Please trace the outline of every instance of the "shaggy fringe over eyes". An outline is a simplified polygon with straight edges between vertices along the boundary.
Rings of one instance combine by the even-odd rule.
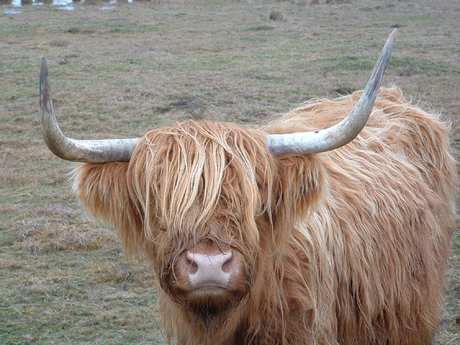
[[[174,127],[151,131],[144,137],[134,153],[130,165],[128,182],[132,200],[138,200],[139,213],[143,215],[143,229],[145,238],[152,242],[159,242],[161,236],[163,244],[171,245],[174,241],[170,236],[193,245],[205,237],[215,235],[229,244],[257,248],[260,234],[255,220],[263,214],[270,218],[272,206],[272,192],[276,168],[265,143],[265,133],[256,131],[250,131],[231,124],[213,123],[205,121],[198,123],[192,121],[187,124],[178,124]],[[218,220],[220,228],[214,229],[219,234],[209,234],[210,228],[208,224],[211,220]],[[231,233],[223,228],[232,228]],[[248,248],[238,248],[244,252]]]

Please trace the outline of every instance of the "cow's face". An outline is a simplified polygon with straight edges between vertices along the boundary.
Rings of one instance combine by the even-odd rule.
[[[88,210],[115,226],[127,252],[143,248],[153,264],[162,288],[172,299],[204,320],[215,320],[216,313],[225,318],[225,313],[245,304],[249,297],[263,291],[267,270],[275,269],[284,252],[292,228],[321,197],[325,183],[323,162],[314,155],[308,156],[291,155],[280,157],[273,156],[268,150],[265,133],[243,128],[236,125],[205,122],[182,124],[148,133],[139,143],[129,163],[82,164],[74,171],[74,188],[77,195]]]
[[[174,300],[204,319],[235,307],[248,296],[259,267],[259,252],[273,252],[276,241],[273,231],[272,209],[276,169],[273,156],[269,154],[263,132],[251,131],[232,125],[203,122],[198,124],[192,122],[187,125],[181,125],[148,133],[139,144],[131,160],[127,177],[130,194],[143,219],[143,235],[147,253],[153,262],[162,287]]]

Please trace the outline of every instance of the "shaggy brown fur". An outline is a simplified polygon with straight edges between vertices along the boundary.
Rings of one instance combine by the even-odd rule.
[[[159,298],[162,319],[169,341],[181,344],[420,344],[430,341],[438,325],[444,268],[455,219],[456,170],[449,146],[447,129],[437,118],[408,103],[397,89],[381,89],[368,124],[356,139],[342,148],[329,152],[305,156],[295,155],[275,157],[268,152],[265,133],[287,133],[319,129],[331,126],[347,115],[359,98],[359,93],[334,101],[325,100],[300,107],[260,131],[225,123],[192,122],[152,131],[144,136],[129,163],[82,164],[75,171],[75,192],[89,212],[115,226],[127,251],[134,252],[142,248],[152,261],[162,288]],[[175,262],[180,253],[197,245],[207,238],[240,251],[246,268],[234,283],[239,298],[228,312],[205,318],[198,318],[172,291]]]

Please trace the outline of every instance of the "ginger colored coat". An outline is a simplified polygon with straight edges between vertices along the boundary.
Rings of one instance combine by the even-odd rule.
[[[266,134],[299,132],[324,128],[336,123],[350,112],[359,97],[358,93],[333,101],[325,100],[299,107],[261,130],[250,129],[228,123],[194,122],[151,131],[143,137],[129,163],[82,164],[74,171],[74,187],[77,195],[89,212],[115,226],[128,252],[145,251],[152,263],[160,283],[159,305],[166,336],[173,344],[424,344],[431,340],[438,327],[445,266],[455,222],[456,167],[448,143],[448,129],[438,118],[407,102],[399,90],[382,88],[367,125],[354,141],[336,150],[310,155],[271,156],[266,145]],[[201,246],[209,239],[208,245],[233,250],[237,269],[228,281],[228,292],[194,296],[180,266],[182,252]]]

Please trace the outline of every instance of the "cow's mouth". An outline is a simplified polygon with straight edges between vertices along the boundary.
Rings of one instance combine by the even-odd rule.
[[[213,285],[208,286],[204,286],[188,291],[185,295],[184,302],[188,309],[189,309],[203,320],[218,316],[231,310],[237,307],[244,298],[246,294],[241,291],[231,291],[225,288]]]
[[[224,315],[237,307],[249,296],[250,284],[243,284],[238,288],[230,288],[213,283],[209,284],[204,284],[195,288],[186,288],[182,287],[174,280],[170,282],[168,292],[175,301],[183,306],[194,314],[206,324],[209,319]]]

